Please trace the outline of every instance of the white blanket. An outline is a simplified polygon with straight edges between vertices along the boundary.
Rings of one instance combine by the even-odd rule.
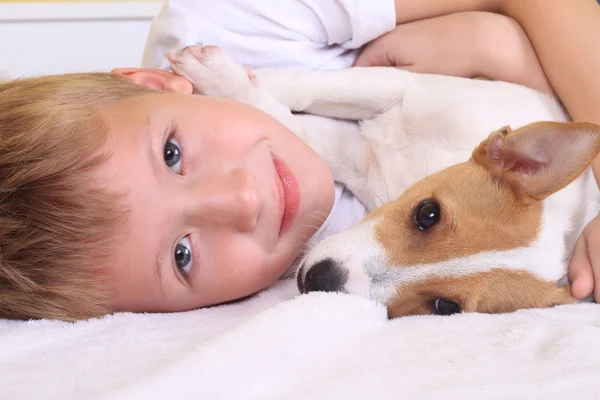
[[[600,395],[600,306],[592,303],[499,315],[467,314],[448,317],[411,317],[388,321],[384,307],[350,295],[315,293],[298,297],[294,282],[287,280],[252,298],[233,304],[179,314],[121,314],[74,324],[50,321],[21,322],[0,321],[0,399],[281,399],[579,399],[598,399]]]

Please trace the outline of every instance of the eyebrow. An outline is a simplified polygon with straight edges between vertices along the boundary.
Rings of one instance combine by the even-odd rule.
[[[158,185],[160,185],[160,168],[158,160],[158,155],[154,145],[155,141],[152,136],[152,126],[153,124],[152,115],[149,115],[146,119],[144,130],[144,134],[147,146],[147,159],[151,166],[153,176]],[[162,294],[164,294],[163,279],[162,272],[164,268],[161,255],[159,250],[156,257],[156,264],[154,269],[155,281],[156,286],[157,286]]]

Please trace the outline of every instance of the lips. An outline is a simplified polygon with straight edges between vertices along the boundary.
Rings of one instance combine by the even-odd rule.
[[[300,192],[298,183],[293,174],[286,164],[276,156],[272,154],[272,157],[277,176],[276,183],[279,195],[279,214],[281,223],[280,224],[279,236],[281,236],[291,228],[299,209],[300,203]]]

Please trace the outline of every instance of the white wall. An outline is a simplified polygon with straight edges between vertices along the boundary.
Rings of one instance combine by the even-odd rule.
[[[83,2],[66,3],[0,3],[0,75],[9,78],[26,75],[33,75],[83,71],[107,71],[115,67],[132,67],[139,66],[150,24],[162,5],[162,1],[108,2]]]

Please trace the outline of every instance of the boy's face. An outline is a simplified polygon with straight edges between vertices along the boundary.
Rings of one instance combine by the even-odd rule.
[[[332,207],[334,187],[331,173],[320,157],[278,121],[257,109],[237,102],[189,95],[157,92],[103,108],[102,112],[110,127],[109,139],[104,149],[112,156],[98,172],[109,189],[126,193],[130,208],[126,230],[117,250],[118,258],[111,276],[114,280],[116,308],[120,311],[181,311],[220,303],[250,295],[268,286],[280,276],[299,253],[306,242],[317,230]]]

